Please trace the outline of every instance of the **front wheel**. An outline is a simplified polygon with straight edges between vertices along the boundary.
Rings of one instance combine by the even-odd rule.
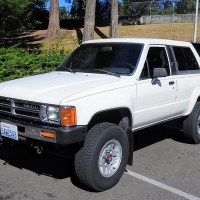
[[[103,191],[108,189],[112,187],[117,184],[124,172],[126,165],[128,157],[128,140],[126,135],[124,131],[118,126],[114,124],[108,123],[100,123],[93,127],[87,134],[83,148],[76,154],[75,159],[75,171],[77,176],[81,183],[93,190],[98,191]]]

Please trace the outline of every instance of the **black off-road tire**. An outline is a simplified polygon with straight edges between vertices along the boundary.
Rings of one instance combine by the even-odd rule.
[[[194,107],[192,111],[189,116],[185,119],[183,123],[183,127],[184,137],[187,142],[195,144],[199,144],[200,142],[200,102],[197,102]],[[198,129],[199,126],[199,131]]]
[[[76,154],[75,159],[75,171],[78,178],[81,183],[92,190],[97,191],[103,191],[108,189],[112,187],[117,184],[124,172],[127,162],[129,149],[127,136],[123,130],[118,126],[114,124],[105,122],[96,125],[90,129],[86,137],[84,145],[82,149]],[[99,164],[100,160],[104,162],[104,159],[100,159],[100,155],[102,155],[102,149],[104,149],[105,145],[110,144],[109,141],[117,141],[117,144],[120,144],[122,152],[121,161],[118,167],[115,172],[108,177],[105,177],[100,171]]]

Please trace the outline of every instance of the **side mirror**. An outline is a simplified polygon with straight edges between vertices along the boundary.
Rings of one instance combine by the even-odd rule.
[[[153,71],[153,78],[151,82],[154,86],[156,83],[157,78],[162,77],[166,77],[167,76],[167,72],[165,68],[154,68]]]

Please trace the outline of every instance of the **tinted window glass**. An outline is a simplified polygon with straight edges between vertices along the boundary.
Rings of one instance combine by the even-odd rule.
[[[150,78],[149,75],[149,70],[147,60],[146,60],[142,71],[140,77],[141,81],[142,79],[146,79]]]
[[[147,56],[146,61],[141,74],[140,79],[145,79],[150,77],[151,79],[153,76],[153,69],[156,68],[165,68],[167,70],[167,74],[168,76],[170,75],[170,71],[168,59],[166,51],[164,47],[150,47]],[[148,76],[147,74],[148,72]]]
[[[175,55],[177,63],[178,69],[179,70],[181,71],[186,70],[198,70],[199,68],[199,66],[193,53],[190,48],[182,47],[173,47],[173,48]]]
[[[199,56],[200,56],[200,43],[192,43],[192,44],[196,50]]]
[[[77,69],[81,67],[82,69],[87,68],[92,68],[94,64],[95,60],[98,50],[98,48],[90,47],[92,48],[83,48],[80,50],[76,52],[75,56],[72,56],[71,62],[70,62],[66,64],[71,64],[71,66],[68,65],[67,67],[75,69]]]
[[[173,48],[175,55],[178,67],[179,70],[187,70],[187,64],[186,62],[184,53],[182,48],[180,47],[173,47]]]
[[[67,68],[72,69],[77,72],[99,73],[93,69],[97,69],[112,72],[119,74],[131,74],[134,70],[140,57],[141,52],[142,48],[142,44],[115,43],[97,43],[93,44],[84,44],[82,45],[62,62],[56,70],[63,71]]]
[[[198,70],[199,68],[197,61],[193,53],[190,48],[183,48],[183,51],[186,59],[187,67],[188,70]]]

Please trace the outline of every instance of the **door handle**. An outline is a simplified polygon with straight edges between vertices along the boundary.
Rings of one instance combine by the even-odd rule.
[[[169,85],[174,85],[175,83],[176,82],[173,81],[169,82]]]

